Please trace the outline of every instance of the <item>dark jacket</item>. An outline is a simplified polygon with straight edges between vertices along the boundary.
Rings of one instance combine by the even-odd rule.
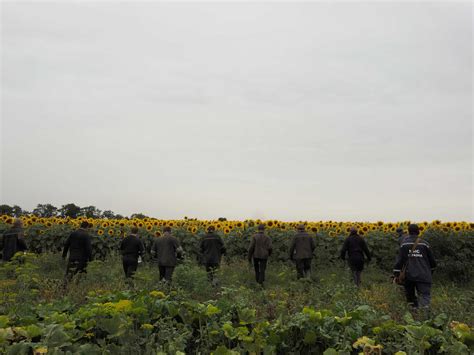
[[[181,253],[181,249],[178,240],[169,233],[166,233],[161,237],[156,238],[153,244],[152,249],[152,255],[157,259],[160,266],[165,266],[172,267],[176,266],[177,262],[177,257],[179,257]]]
[[[341,259],[345,260],[346,252],[349,258],[349,262],[354,261],[358,262],[359,261],[363,262],[364,258],[364,253],[366,256],[368,261],[372,260],[371,259],[371,255],[368,249],[367,245],[365,241],[362,237],[357,234],[350,234],[346,239],[341,250],[341,254],[340,255]]]
[[[270,238],[263,233],[256,233],[252,238],[248,253],[248,259],[250,260],[253,258],[264,259],[268,259],[272,252],[272,242]]]
[[[215,233],[207,233],[200,242],[200,246],[201,260],[203,264],[220,264],[221,256],[226,253],[226,250],[223,242],[220,236]]]
[[[402,269],[405,264],[406,266],[406,279],[415,282],[419,282],[432,283],[432,272],[436,266],[436,262],[434,258],[429,245],[427,241],[421,239],[412,254],[411,251],[417,238],[417,235],[410,235],[405,238],[399,250],[399,254],[394,269],[395,275],[398,275]]]
[[[308,259],[313,257],[313,252],[315,248],[315,244],[314,240],[308,233],[303,231],[299,231],[294,237],[291,244],[290,249],[290,259],[293,260]]]
[[[23,238],[23,228],[13,227],[9,230],[3,234],[3,261],[10,261],[15,254],[20,251],[25,251],[27,248],[26,244]]]
[[[138,257],[143,255],[144,249],[143,245],[139,238],[135,235],[134,236],[133,234],[126,237],[121,241],[120,248],[123,258],[129,258],[138,259]]]
[[[91,238],[87,231],[81,228],[71,234],[66,241],[64,247],[62,256],[65,258],[69,250],[69,261],[77,261],[86,262],[92,260],[92,255]]]

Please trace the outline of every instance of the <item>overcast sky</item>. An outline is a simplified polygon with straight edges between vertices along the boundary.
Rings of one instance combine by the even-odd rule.
[[[93,205],[127,215],[138,211],[160,218],[274,218],[284,220],[473,220],[472,3],[224,3],[84,3],[66,4],[2,3],[1,154],[1,203],[16,204],[31,210],[39,203]]]

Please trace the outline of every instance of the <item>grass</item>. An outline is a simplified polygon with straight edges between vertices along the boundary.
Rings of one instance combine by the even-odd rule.
[[[223,262],[217,276],[220,284],[213,288],[208,280],[204,268],[193,262],[185,262],[176,268],[171,289],[159,281],[158,267],[150,263],[140,265],[132,286],[124,279],[120,257],[112,257],[104,261],[94,261],[89,264],[87,275],[81,275],[65,288],[63,286],[65,263],[58,254],[45,254],[31,260],[31,266],[16,271],[16,280],[12,275],[13,269],[6,266],[0,267],[0,314],[25,311],[25,304],[33,299],[37,302],[45,303],[63,299],[77,307],[85,303],[89,295],[129,290],[131,286],[136,289],[173,291],[176,297],[188,298],[201,302],[214,299],[222,308],[234,304],[241,304],[257,309],[257,318],[272,320],[301,311],[304,306],[311,306],[318,309],[329,309],[335,312],[342,312],[366,304],[377,310],[381,317],[387,316],[398,322],[402,321],[408,309],[403,293],[403,289],[390,283],[390,275],[370,266],[362,273],[362,286],[358,289],[351,283],[349,270],[342,263],[331,265],[314,265],[310,280],[297,280],[294,266],[290,263],[274,263],[270,261],[268,265],[265,286],[263,290],[254,280],[253,269],[244,261]],[[432,316],[443,313],[450,319],[474,325],[474,317],[471,310],[474,292],[472,283],[459,285],[445,280],[437,279],[435,275],[432,291]],[[35,287],[31,289],[32,282]]]

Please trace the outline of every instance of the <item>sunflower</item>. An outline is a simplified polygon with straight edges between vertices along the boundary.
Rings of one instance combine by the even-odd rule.
[[[161,235],[162,235],[160,231],[156,231],[155,233],[155,237],[161,237]]]
[[[113,229],[109,229],[108,231],[108,235],[111,236],[115,235],[114,234],[114,230]]]
[[[230,233],[230,229],[229,228],[225,228],[224,231],[225,234],[229,234]]]
[[[102,229],[99,229],[97,232],[98,235],[101,236],[105,233],[104,232]]]
[[[197,228],[195,227],[193,227],[191,232],[194,233],[198,232],[197,231]]]

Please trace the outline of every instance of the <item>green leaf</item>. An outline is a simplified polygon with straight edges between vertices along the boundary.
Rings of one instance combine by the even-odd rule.
[[[315,343],[317,339],[317,335],[314,331],[310,330],[306,332],[304,338],[304,343],[307,344],[313,344]]]
[[[1,315],[0,318],[0,328],[4,328],[8,326],[9,322],[9,320],[8,316],[4,315]]]
[[[29,338],[31,339],[36,337],[42,335],[43,332],[41,328],[36,325],[33,324],[26,327],[25,329],[27,333]]]

